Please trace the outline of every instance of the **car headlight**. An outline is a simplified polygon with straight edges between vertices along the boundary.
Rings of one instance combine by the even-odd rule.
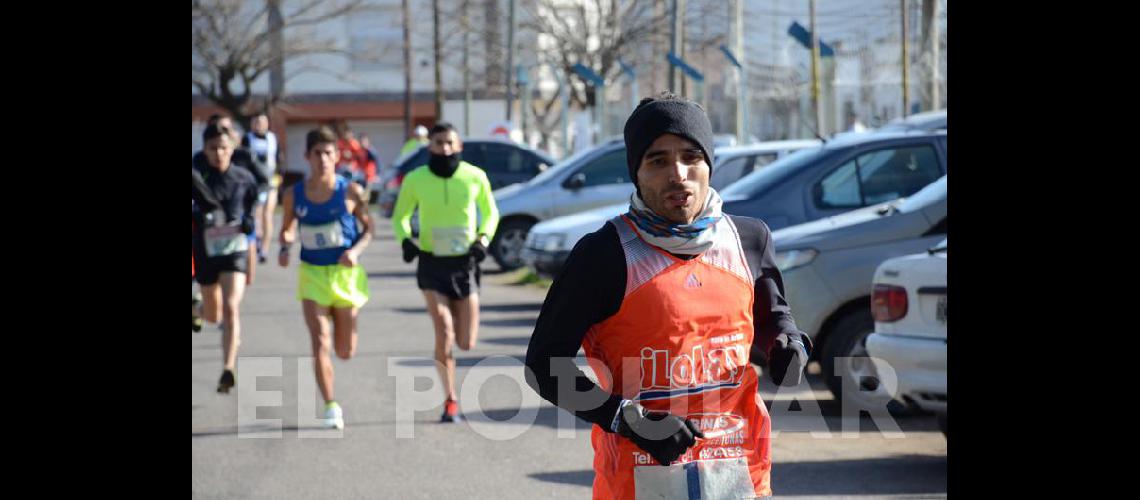
[[[798,249],[779,252],[775,253],[775,261],[778,269],[782,273],[810,264],[815,259],[819,252],[813,249]]]
[[[547,251],[552,251],[550,252],[561,250],[564,242],[566,238],[564,234],[555,234],[553,235],[549,235],[544,243],[543,248]]]

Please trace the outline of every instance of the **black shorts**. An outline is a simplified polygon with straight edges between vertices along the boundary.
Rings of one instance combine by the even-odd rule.
[[[446,257],[437,257],[421,252],[418,258],[416,277],[419,289],[436,291],[452,299],[462,299],[478,291],[481,278],[481,270],[475,263],[473,258],[469,255]]]
[[[217,283],[221,272],[233,272],[248,273],[248,252],[244,251],[229,255],[216,257],[206,257],[203,252],[194,254],[194,261],[195,267],[194,278],[200,285],[213,285]]]

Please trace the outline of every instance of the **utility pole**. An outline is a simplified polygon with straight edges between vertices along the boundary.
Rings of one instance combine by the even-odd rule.
[[[412,72],[411,61],[410,23],[409,0],[402,0],[403,34],[404,76],[405,76],[404,109],[405,132],[404,137],[409,139],[412,134],[411,90],[411,70]]]
[[[514,74],[515,70],[514,66],[515,44],[514,40],[516,29],[516,6],[517,0],[509,0],[509,7],[508,48],[508,56],[506,72],[507,77],[506,90],[506,119],[509,123],[512,118],[512,110],[514,98]]]
[[[930,87],[931,105],[930,110],[936,110],[940,108],[939,64],[940,62],[940,35],[938,18],[939,4],[939,0],[926,0],[928,5],[924,5],[924,12],[927,16],[927,22],[929,37],[929,44],[931,56],[930,63],[931,67],[930,76]]]
[[[815,21],[815,0],[810,0],[809,5],[809,10],[812,52],[811,50],[812,86],[812,102],[816,123],[816,134],[821,137],[824,135],[822,115],[822,109],[820,105],[820,94],[821,90],[819,77],[820,51],[818,32]]]
[[[685,6],[685,0],[673,0],[671,13],[672,25],[672,34],[670,46],[670,52],[684,59],[683,48],[684,43],[683,38],[683,22]],[[676,84],[680,83],[683,87],[684,83],[683,77],[680,82],[677,81],[680,69],[671,65],[669,72],[669,91],[683,93],[683,88],[679,92]]]
[[[280,0],[267,0],[268,12],[269,34],[270,49],[273,59],[269,72],[270,92],[270,103],[275,102],[280,99],[284,92],[283,35],[282,36],[283,22],[280,7]]]
[[[744,74],[744,68],[739,68],[736,72],[737,104],[736,121],[737,139],[739,144],[747,144],[749,135],[747,128],[748,101],[746,95],[747,80]],[[743,20],[744,0],[734,0],[733,43],[733,51],[735,56],[740,59],[742,64],[745,57],[743,50]]]
[[[461,19],[463,34],[462,63],[463,71],[464,103],[463,102],[464,126],[464,137],[470,137],[470,113],[471,89],[469,79],[469,52],[468,39],[470,30],[468,12],[469,0],[463,0]]]
[[[909,80],[908,76],[909,72],[908,49],[908,34],[907,23],[908,19],[907,12],[907,0],[900,0],[902,25],[901,34],[902,70],[902,94],[903,98],[902,115],[903,119],[908,116],[909,106]]]
[[[434,69],[435,103],[435,111],[436,121],[442,121],[443,95],[442,81],[441,74],[441,46],[439,30],[439,0],[432,0],[433,22],[433,47]]]

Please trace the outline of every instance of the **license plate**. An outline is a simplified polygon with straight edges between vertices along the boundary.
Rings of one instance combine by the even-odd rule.
[[[938,298],[936,312],[936,317],[939,322],[943,324],[947,323],[947,296],[943,296]]]

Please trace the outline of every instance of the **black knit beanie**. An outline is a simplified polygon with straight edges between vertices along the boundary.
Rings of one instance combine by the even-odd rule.
[[[667,94],[658,97],[643,99],[627,120],[624,127],[624,139],[626,146],[627,163],[631,180],[640,192],[636,174],[645,153],[649,146],[661,135],[669,133],[685,138],[697,144],[704,153],[711,174],[714,138],[710,122],[704,109],[698,103]]]

